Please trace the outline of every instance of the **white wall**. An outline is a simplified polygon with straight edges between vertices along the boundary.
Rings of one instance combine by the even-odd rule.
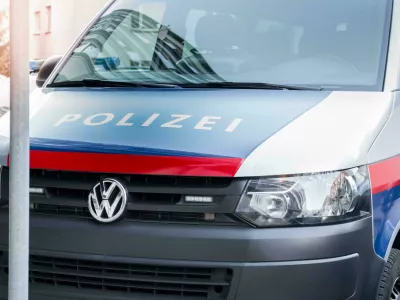
[[[31,24],[30,43],[30,53],[31,59],[42,59],[55,54],[61,54],[65,53],[73,42],[92,19],[104,6],[109,0],[30,0],[30,20]],[[50,33],[45,33],[47,20],[46,13],[46,6],[51,6],[52,14],[52,27]],[[35,12],[41,12],[41,29],[40,33],[35,33]]]
[[[30,59],[42,59],[55,54],[61,54],[65,53],[73,42],[92,19],[104,6],[109,0],[30,0],[30,20],[31,24],[30,41]],[[10,79],[0,75],[0,116],[5,112],[4,107],[9,107],[10,103]],[[51,32],[46,33],[46,6],[51,5],[52,13],[52,25]],[[36,35],[35,28],[35,12],[41,11],[41,32]],[[30,76],[30,91],[36,88],[36,76]]]

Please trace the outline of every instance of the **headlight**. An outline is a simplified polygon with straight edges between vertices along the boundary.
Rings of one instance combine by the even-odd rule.
[[[371,205],[371,196],[368,170],[365,166],[343,171],[311,174],[307,175],[279,177],[273,178],[262,178],[250,180],[236,210],[237,215],[256,226],[260,227],[294,225],[307,225],[345,221],[370,215]]]

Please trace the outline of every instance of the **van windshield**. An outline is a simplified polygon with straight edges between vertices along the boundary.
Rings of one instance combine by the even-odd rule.
[[[54,82],[64,82],[86,80],[102,80],[144,83],[201,84],[212,82],[225,82],[241,83],[246,82],[294,85],[336,90],[382,90],[387,51],[392,0],[204,0],[116,0],[86,34],[57,75]]]

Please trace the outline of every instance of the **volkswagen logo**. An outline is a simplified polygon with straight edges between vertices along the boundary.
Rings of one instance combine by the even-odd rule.
[[[105,223],[109,223],[117,220],[121,217],[125,210],[127,205],[127,198],[128,196],[126,188],[119,182],[114,179],[108,178],[103,180],[94,186],[94,187],[91,191],[88,198],[88,207],[91,214],[96,220]]]

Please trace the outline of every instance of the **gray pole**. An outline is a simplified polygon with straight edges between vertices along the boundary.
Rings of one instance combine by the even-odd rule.
[[[10,228],[9,233],[9,300],[28,300],[29,264],[29,142],[29,28],[29,0],[10,0],[10,35],[11,57],[11,103],[10,107],[11,121],[10,166],[10,199],[9,214],[10,218],[9,223]]]

